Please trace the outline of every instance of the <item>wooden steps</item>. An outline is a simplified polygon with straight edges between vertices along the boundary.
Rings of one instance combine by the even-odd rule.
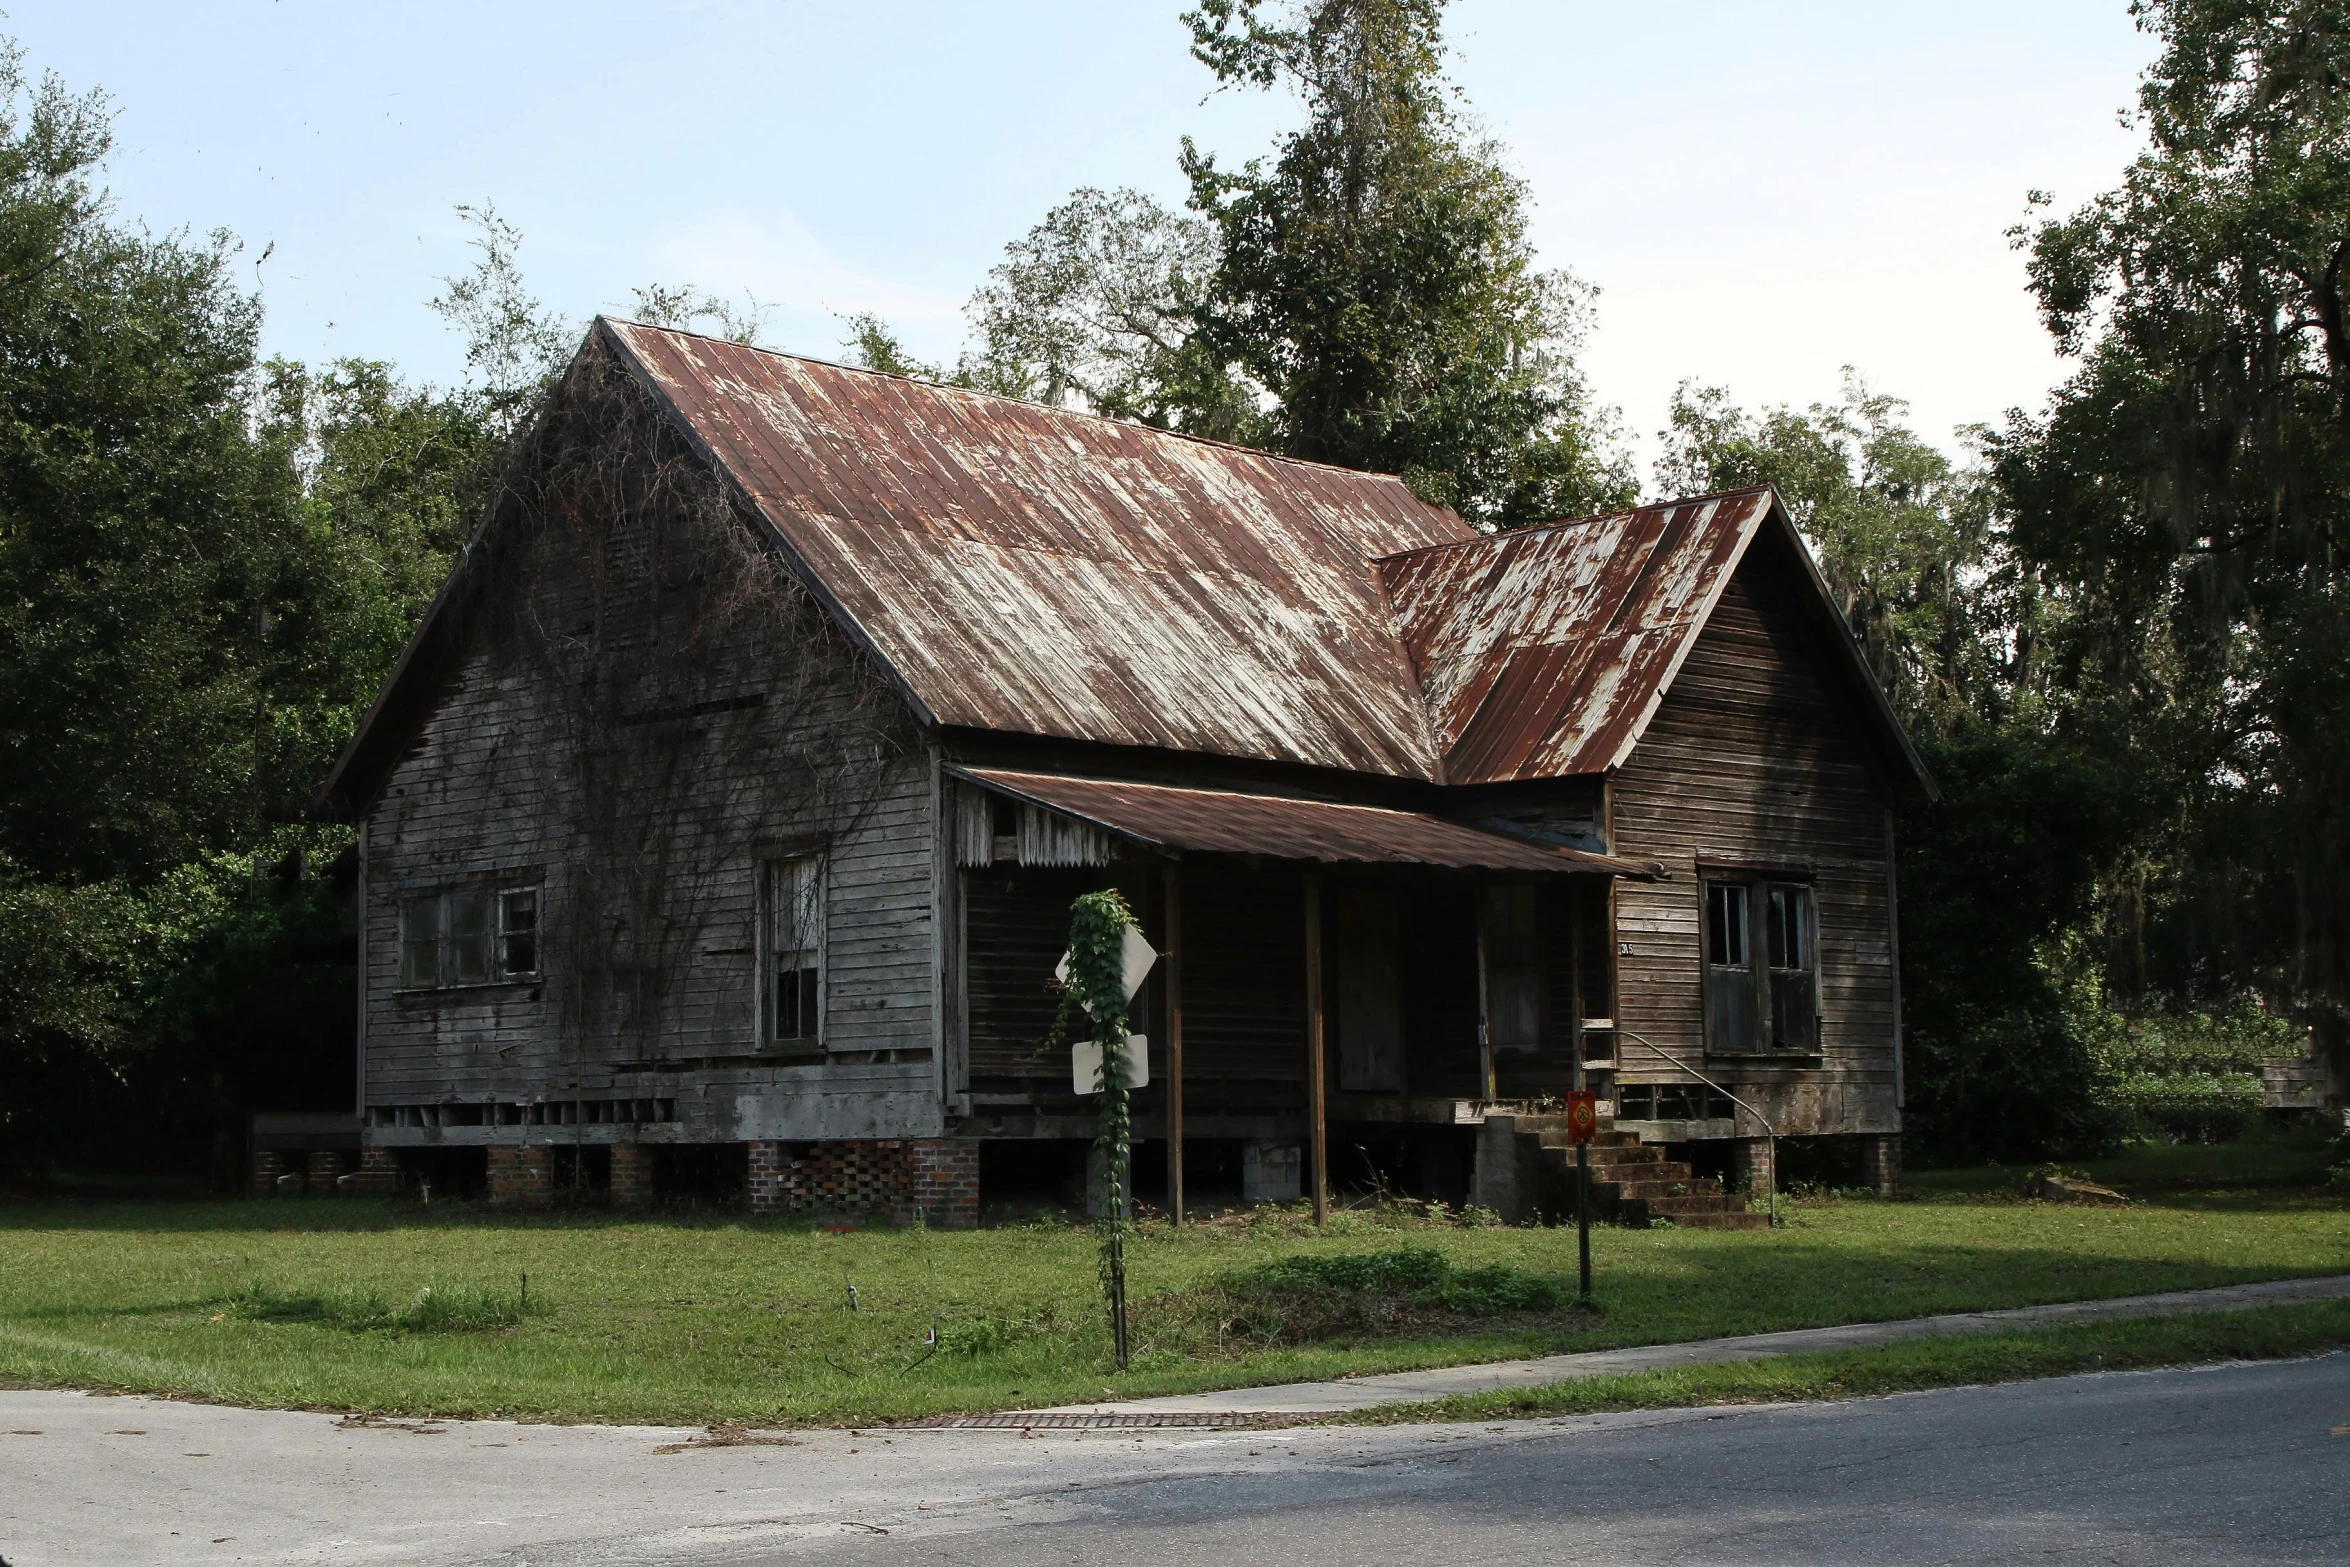
[[[1644,1228],[1660,1220],[1685,1228],[1726,1229],[1767,1229],[1769,1215],[1749,1210],[1744,1195],[1726,1192],[1718,1179],[1696,1176],[1689,1162],[1669,1159],[1663,1147],[1642,1143],[1633,1134],[1604,1127],[1594,1136],[1589,1153],[1594,1213],[1629,1227]],[[1518,1117],[1518,1138],[1533,1143],[1551,1200],[1544,1205],[1557,1212],[1562,1189],[1567,1213],[1571,1216],[1576,1162],[1564,1117]]]

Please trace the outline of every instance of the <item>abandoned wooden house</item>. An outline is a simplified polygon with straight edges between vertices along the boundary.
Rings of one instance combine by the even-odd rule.
[[[636,324],[599,320],[514,455],[498,500],[325,788],[321,807],[358,823],[363,871],[359,1179],[477,1181],[512,1203],[588,1181],[622,1202],[732,1168],[758,1210],[883,1209],[972,1223],[981,1200],[1081,1162],[1096,1113],[1049,1037],[1072,897],[1120,888],[1161,959],[1136,1002],[1150,1082],[1136,1097],[1137,1172],[1150,1202],[1210,1188],[1284,1200],[1322,1176],[1528,1211],[1549,1108],[1587,1081],[1613,1123],[1615,1195],[1691,1222],[1745,1222],[1744,1207],[1692,1173],[1757,1174],[1766,1133],[1852,1136],[1891,1181],[1903,1099],[1891,808],[1931,787],[1777,496],[1762,488],[1486,535],[1386,478]]]

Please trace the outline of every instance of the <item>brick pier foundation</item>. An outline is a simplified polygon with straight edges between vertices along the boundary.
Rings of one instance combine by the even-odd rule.
[[[800,1143],[764,1141],[749,1143],[749,1197],[753,1213],[871,1215],[902,1223],[920,1216],[926,1223],[943,1228],[972,1227],[978,1219],[978,1144],[944,1139],[874,1139]]]
[[[1889,1197],[1897,1194],[1901,1169],[1901,1137],[1897,1134],[1869,1134],[1861,1138],[1864,1183],[1881,1195]]]
[[[337,1182],[345,1169],[345,1156],[337,1150],[313,1150],[307,1154],[305,1167],[306,1187],[310,1192],[333,1195],[338,1189]]]
[[[643,1207],[652,1200],[652,1165],[651,1150],[643,1144],[619,1141],[611,1146],[609,1197],[615,1207]]]
[[[544,1144],[516,1146],[490,1146],[487,1151],[489,1201],[496,1206],[515,1208],[544,1208],[552,1202],[552,1148]]]
[[[372,1195],[390,1195],[397,1191],[399,1180],[399,1167],[395,1152],[391,1148],[367,1146],[360,1150],[353,1186],[357,1191]]]

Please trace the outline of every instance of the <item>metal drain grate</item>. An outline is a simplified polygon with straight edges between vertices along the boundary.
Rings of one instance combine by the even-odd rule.
[[[1179,1412],[1093,1413],[1002,1412],[959,1416],[941,1416],[896,1423],[890,1429],[983,1429],[1054,1430],[1186,1429],[1239,1430],[1302,1426],[1330,1418],[1336,1411],[1204,1413]]]

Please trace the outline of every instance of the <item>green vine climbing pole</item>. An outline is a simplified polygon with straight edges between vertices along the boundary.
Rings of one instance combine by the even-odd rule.
[[[1069,946],[1069,990],[1077,1005],[1090,1015],[1094,1037],[1103,1043],[1100,1119],[1096,1143],[1102,1154],[1104,1211],[1099,1223],[1101,1281],[1108,1306],[1117,1365],[1124,1370],[1129,1360],[1125,1265],[1126,1214],[1131,1148],[1130,1082],[1123,1041],[1127,1038],[1127,1003],[1123,957],[1126,931],[1138,923],[1118,891],[1085,893],[1073,902]]]

